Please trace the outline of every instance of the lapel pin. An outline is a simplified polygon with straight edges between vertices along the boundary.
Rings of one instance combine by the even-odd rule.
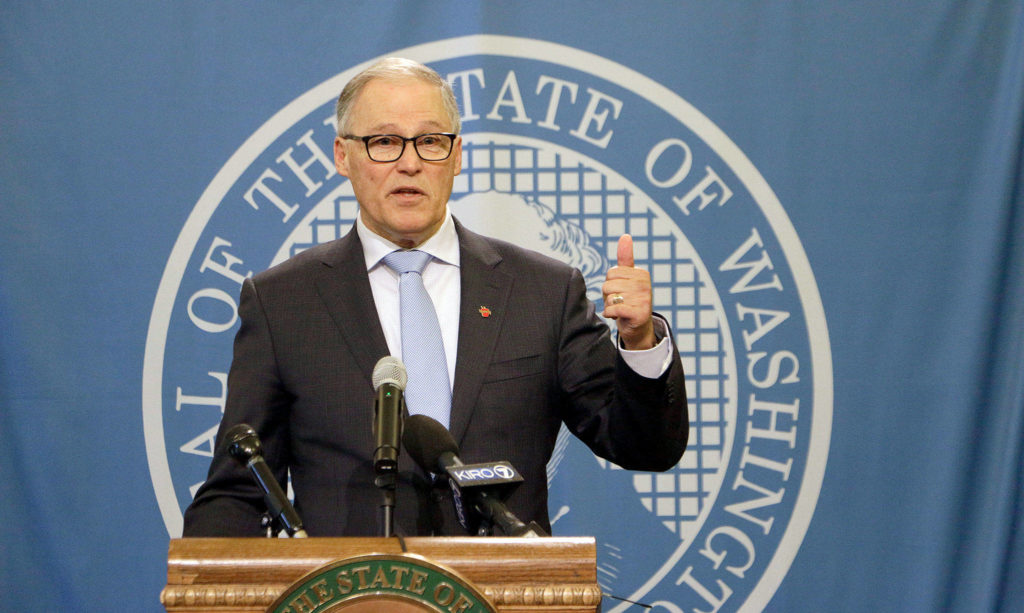
[[[491,313],[490,309],[484,306],[481,306],[479,310],[480,315],[485,318],[490,317]]]

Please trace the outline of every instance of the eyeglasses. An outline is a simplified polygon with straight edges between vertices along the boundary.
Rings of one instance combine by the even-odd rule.
[[[417,155],[424,161],[442,161],[450,157],[457,134],[449,133],[427,133],[408,138],[397,135],[389,134],[362,136],[350,135],[343,135],[342,139],[363,140],[368,156],[372,161],[384,163],[397,161],[402,156],[407,142],[412,142]]]

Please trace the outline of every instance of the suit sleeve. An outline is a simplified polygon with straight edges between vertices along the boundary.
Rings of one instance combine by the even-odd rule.
[[[679,461],[685,449],[688,436],[688,412],[682,364],[678,352],[674,351],[668,369],[657,379],[644,378],[626,364],[611,340],[608,326],[597,317],[593,303],[586,298],[585,284],[579,271],[573,270],[566,292],[561,326],[558,359],[559,380],[564,398],[562,419],[570,430],[598,455],[626,469],[656,471],[668,470]]]
[[[291,397],[282,387],[277,369],[272,334],[253,280],[246,279],[242,286],[239,304],[240,328],[235,337],[233,358],[228,380],[228,392],[225,411],[216,439],[215,451],[208,476],[185,513],[183,535],[187,537],[208,536],[256,536],[261,534],[261,520],[266,509],[261,490],[257,487],[247,469],[228,454],[223,438],[226,431],[236,424],[247,423],[255,429],[263,445],[263,455],[279,483],[284,487],[287,471],[288,414]]]

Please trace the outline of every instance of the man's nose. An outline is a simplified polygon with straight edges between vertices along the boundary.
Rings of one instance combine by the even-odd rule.
[[[405,172],[418,172],[422,167],[422,160],[419,156],[412,142],[407,142],[402,154],[396,162],[399,170]]]

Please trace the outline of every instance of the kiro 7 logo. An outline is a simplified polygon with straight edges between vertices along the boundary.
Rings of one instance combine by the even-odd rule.
[[[464,465],[457,468],[449,469],[450,476],[460,484],[482,484],[486,482],[505,483],[522,481],[521,477],[509,464],[495,463]]]
[[[632,233],[637,264],[652,272],[655,309],[669,320],[686,372],[691,431],[689,447],[679,465],[663,473],[629,472],[599,460],[563,429],[548,468],[551,519],[556,536],[592,535],[597,539],[599,581],[606,594],[647,604],[657,611],[756,611],[768,603],[795,558],[815,508],[827,459],[832,413],[831,354],[823,309],[809,262],[781,203],[749,160],[710,120],[673,91],[613,61],[561,45],[520,38],[475,36],[434,42],[392,53],[425,62],[449,80],[457,93],[463,120],[463,168],[454,185],[450,209],[469,227],[557,257],[581,269],[594,300],[622,233]],[[224,165],[192,210],[171,253],[155,299],[146,346],[142,399],[148,459],[155,492],[170,536],[181,534],[182,512],[205,477],[224,403],[241,280],[306,248],[335,239],[350,229],[358,210],[348,181],[335,173],[331,156],[334,101],[342,86],[369,62],[341,73],[296,98],[253,134]],[[620,611],[633,605],[609,598],[604,610]]]

